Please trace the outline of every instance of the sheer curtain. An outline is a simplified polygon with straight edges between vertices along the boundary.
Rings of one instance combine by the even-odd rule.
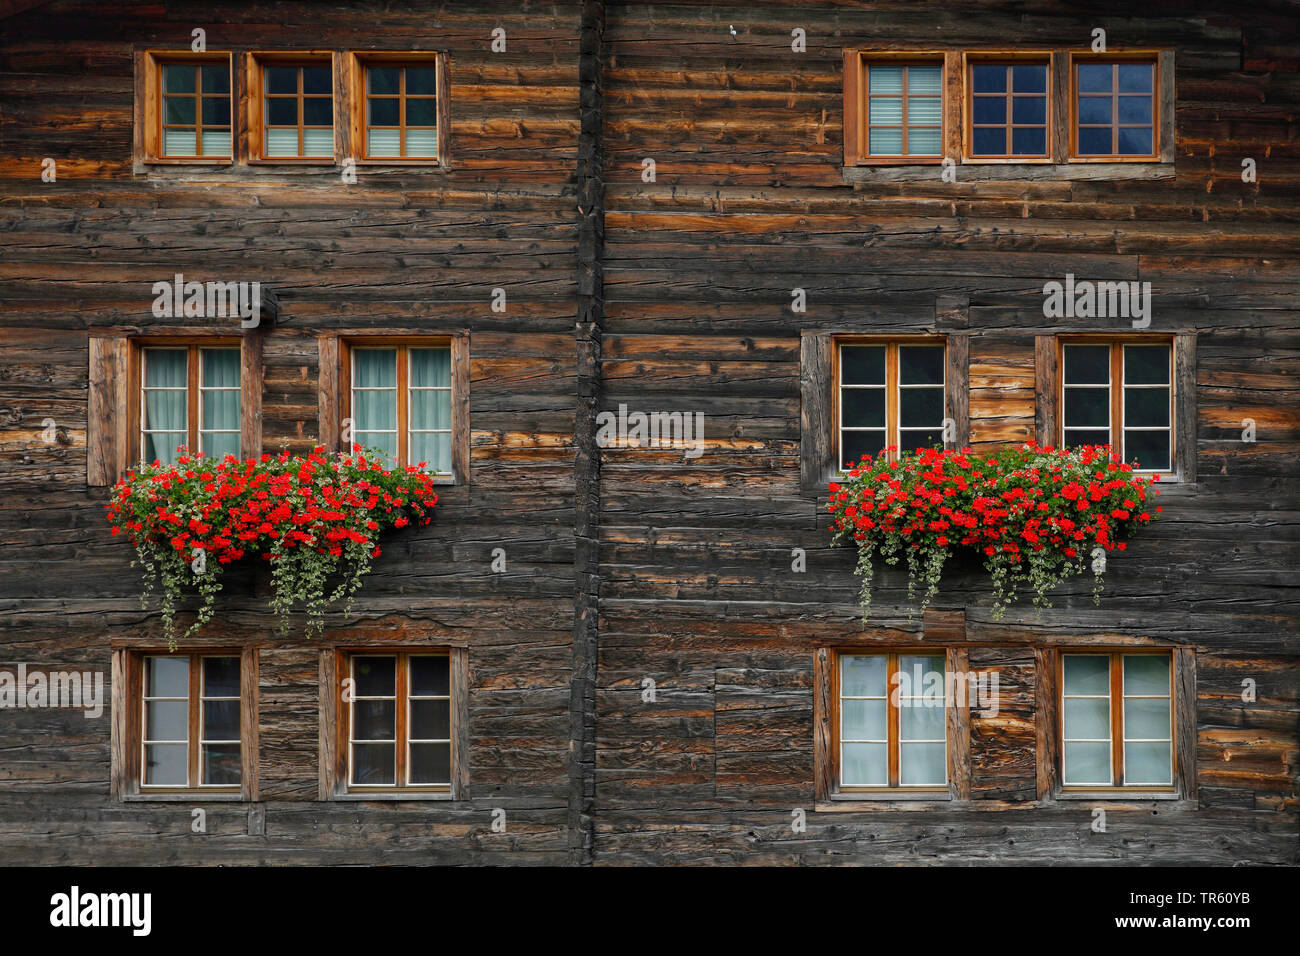
[[[200,376],[200,421],[199,442],[200,450],[207,456],[220,459],[228,454],[238,457],[240,450],[240,353],[238,349],[203,349],[201,353]]]
[[[429,471],[451,473],[451,385],[450,350],[445,348],[413,348],[409,350],[410,372],[409,460],[411,464],[425,463]]]
[[[155,349],[144,349],[143,358],[142,460],[149,463],[157,459],[165,464],[174,464],[178,457],[177,447],[185,445],[188,439],[187,400],[188,351],[184,349]]]
[[[352,416],[354,420],[353,443],[368,449],[374,448],[382,451],[390,466],[395,464],[398,450],[397,417],[397,349],[354,349],[352,368]]]

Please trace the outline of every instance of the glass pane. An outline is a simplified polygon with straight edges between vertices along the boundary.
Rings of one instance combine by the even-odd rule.
[[[228,94],[230,90],[229,68],[226,64],[201,66],[203,93],[219,93]]]
[[[406,67],[406,90],[407,94],[430,95],[436,93],[436,71],[433,66],[426,67]]]
[[[841,701],[841,739],[846,741],[861,740],[874,740],[883,741],[887,739],[887,702],[883,700],[850,700]]]
[[[900,436],[899,443],[900,450],[906,452],[915,451],[921,449],[934,449],[943,447],[942,428],[938,427],[933,429],[920,431],[903,431]]]
[[[908,69],[908,91],[910,95],[925,94],[935,95],[941,93],[941,66],[913,66]]]
[[[882,655],[851,655],[842,657],[840,662],[841,680],[841,696],[846,697],[886,697],[886,657]]]
[[[1124,737],[1128,740],[1164,740],[1171,738],[1170,709],[1170,698],[1138,698],[1126,698],[1123,705]]]
[[[369,114],[369,124],[376,126],[398,126],[400,122],[400,100],[393,98],[369,98],[368,102]]]
[[[909,125],[919,125],[940,124],[942,117],[942,100],[936,97],[925,97],[909,96],[908,101],[908,119]]]
[[[146,664],[145,697],[173,697],[188,698],[189,690],[189,659],[185,657],[147,657]]]
[[[145,702],[145,741],[188,741],[188,702],[183,700],[151,700]]]
[[[200,431],[200,450],[207,458],[221,459],[228,455],[240,458],[240,434],[231,432],[211,433]]]
[[[434,158],[437,154],[437,133],[435,129],[407,129],[405,156],[419,158]]]
[[[299,156],[298,131],[294,129],[267,129],[266,134],[266,156],[271,157]]]
[[[179,125],[194,125],[196,112],[195,101],[194,97],[172,97],[165,97],[165,123]]]
[[[240,700],[206,700],[202,702],[203,714],[203,723],[201,734],[203,739],[214,741],[236,741],[240,739]]]
[[[946,782],[946,749],[944,743],[901,743],[900,748],[899,781],[902,786],[926,786],[941,785]]]
[[[871,93],[888,93],[899,94],[903,92],[903,68],[899,66],[877,66],[873,65],[868,68],[869,89]]]
[[[1080,128],[1078,132],[1078,150],[1081,155],[1111,155],[1113,145],[1112,138],[1112,131],[1108,128]]]
[[[229,157],[231,153],[231,135],[229,131],[204,130],[202,141],[202,155],[206,157]]]
[[[1046,133],[1045,128],[1017,128],[1012,130],[1012,150],[1015,155],[1041,155],[1046,153]]]
[[[1169,384],[1170,349],[1169,345],[1131,345],[1124,348],[1124,370],[1125,382],[1129,384]]]
[[[1077,448],[1089,445],[1103,446],[1109,444],[1109,434],[1107,430],[1093,430],[1074,429],[1064,431],[1064,445],[1069,448]]]
[[[163,155],[168,157],[175,156],[195,156],[197,146],[197,133],[193,130],[169,129],[164,131]]]
[[[203,697],[238,697],[240,692],[240,661],[238,657],[206,657],[202,659],[203,677]]]
[[[1064,747],[1064,762],[1063,782],[1068,785],[1089,784],[1109,784],[1111,780],[1111,769],[1110,765],[1111,745],[1107,742],[1065,742]]]
[[[1013,82],[1013,90],[1018,93],[1046,93],[1046,84],[1047,68],[1045,64],[1027,64],[1012,66]]]
[[[294,94],[298,92],[297,82],[298,68],[293,66],[267,66],[264,71],[264,80],[266,92],[274,94]]]
[[[842,424],[846,427],[871,427],[884,429],[885,425],[885,390],[881,388],[843,388],[841,392],[841,406]]]
[[[448,696],[450,692],[449,686],[449,656],[418,656],[410,658],[410,696]]]
[[[1150,125],[1152,121],[1152,101],[1149,97],[1141,96],[1121,96],[1119,100],[1119,123],[1128,124]]]
[[[324,98],[306,98],[303,105],[303,120],[305,125],[316,126],[328,126],[332,124],[333,115],[332,110],[332,100]]]
[[[159,461],[167,465],[175,464],[180,456],[179,447],[185,445],[187,440],[186,432],[169,432],[167,433],[156,433],[145,436],[142,459],[147,462]]]
[[[351,744],[352,762],[352,783],[362,785],[394,785],[395,779],[396,744],[390,743],[384,744]]]
[[[185,388],[187,384],[187,354],[186,350],[166,349],[144,349],[144,379],[143,383],[146,388]]]
[[[1006,99],[1001,97],[975,97],[973,101],[973,122],[978,125],[987,124],[1006,124]]]
[[[928,426],[938,426],[941,430],[944,408],[944,393],[942,388],[905,388],[900,391],[900,426],[904,428]]]
[[[186,432],[178,430],[186,427],[187,411],[187,391],[146,391],[144,395],[144,419],[143,428],[147,431],[156,431],[167,430],[179,435],[180,444],[185,444]]]
[[[1128,462],[1137,462],[1141,469],[1166,471],[1170,469],[1170,455],[1169,451],[1170,435],[1169,431],[1134,431],[1126,430],[1124,434],[1123,459]]]
[[[1151,784],[1172,784],[1171,743],[1140,742],[1138,743],[1125,743],[1123,750],[1125,783],[1130,785]]]
[[[396,94],[400,92],[400,67],[368,67],[367,72],[368,88],[370,93],[389,94]]]
[[[302,68],[303,82],[303,92],[309,94],[332,94],[333,88],[331,70],[330,66],[308,66]]]
[[[238,430],[240,426],[240,392],[235,390],[204,390],[201,399],[202,413],[201,418],[203,430]]]
[[[203,97],[203,122],[205,126],[230,126],[230,101],[229,96]]]
[[[1109,695],[1109,676],[1110,658],[1105,655],[1068,655],[1063,658],[1064,695],[1068,696],[1081,695]]]
[[[361,349],[353,351],[353,386],[359,388],[396,388],[396,371],[397,351],[392,349]]]
[[[450,701],[446,699],[412,699],[410,703],[409,717],[410,721],[409,736],[410,740],[450,740]]]
[[[267,124],[274,126],[296,126],[299,118],[297,99],[267,98]]]
[[[450,371],[450,349],[411,349],[409,353],[410,367],[410,383],[412,387],[451,387]]]
[[[438,744],[411,744],[409,751],[409,775],[411,784],[433,785],[434,784],[450,784],[450,743]]]
[[[888,768],[887,745],[883,743],[850,743],[842,745],[841,785],[846,786],[884,786],[888,784]]]
[[[303,134],[304,144],[304,156],[332,156],[334,152],[334,134],[332,129],[306,129]]]
[[[410,409],[410,428],[415,429],[449,429],[451,421],[451,404],[450,391],[413,390],[409,395]]]
[[[152,744],[144,747],[145,772],[144,782],[151,785],[174,786],[188,786],[188,746],[184,744]]]
[[[396,735],[396,702],[392,700],[363,700],[359,699],[352,702],[352,720],[351,735],[353,740],[394,740]]]
[[[1151,128],[1121,128],[1118,133],[1118,153],[1122,155],[1150,155],[1153,150],[1153,137]]]
[[[376,391],[353,391],[353,415],[357,431],[367,432],[392,430],[397,427],[397,390],[380,390]]]
[[[398,130],[372,130],[368,131],[367,144],[368,155],[382,157],[395,157],[399,155],[400,149],[400,134]]]
[[[1110,740],[1111,735],[1110,726],[1109,697],[1097,697],[1095,698],[1065,698],[1064,705],[1063,738],[1070,739]]]
[[[1046,124],[1046,98],[1039,96],[1015,96],[1013,100],[1012,118],[1014,124]]]
[[[186,93],[193,94],[195,90],[196,69],[193,65],[185,64],[163,65],[163,89],[165,93]]]
[[[850,467],[860,462],[864,456],[870,456],[874,459],[879,457],[885,446],[885,430],[876,431],[841,431],[841,464]]]
[[[396,433],[390,432],[386,433],[355,431],[353,438],[353,444],[361,446],[362,450],[369,451],[378,450],[390,460],[390,465],[397,452],[398,446]]]
[[[410,464],[418,466],[423,462],[427,471],[448,474],[452,471],[451,456],[451,437],[449,433],[415,433],[410,436]]]
[[[1079,114],[1079,122],[1084,125],[1103,124],[1109,124],[1113,121],[1111,112],[1112,100],[1108,97],[1080,97],[1078,102]]]
[[[219,387],[238,388],[240,384],[240,351],[236,349],[201,349],[201,385],[210,388]]]
[[[880,129],[872,128],[869,133],[869,154],[880,156],[893,156],[900,155],[902,151],[902,131],[898,129]]]
[[[1163,427],[1169,425],[1170,397],[1168,388],[1131,388],[1125,390],[1125,427]]]
[[[899,659],[899,690],[901,696],[931,700],[943,700],[944,690],[945,659],[941,656],[906,655]]]
[[[1078,88],[1080,92],[1110,92],[1112,79],[1112,64],[1079,64],[1078,69]]]
[[[408,99],[406,105],[406,121],[408,126],[436,126],[435,99]]]
[[[1064,349],[1064,380],[1066,384],[1109,384],[1109,365],[1110,347],[1106,345],[1066,345]]]
[[[1119,82],[1119,93],[1149,93],[1153,91],[1153,64],[1119,64],[1118,70]]]
[[[396,691],[396,662],[394,657],[356,657],[353,661],[354,692],[356,697],[393,697]]]
[[[944,350],[942,346],[904,346],[899,348],[900,383],[904,385],[943,384],[944,378]]]
[[[1065,427],[1090,427],[1109,428],[1109,397],[1110,393],[1108,388],[1091,388],[1065,387],[1063,398],[1064,409],[1063,414]]]
[[[846,384],[885,384],[885,348],[881,346],[843,346],[841,350],[841,383]]]
[[[240,745],[236,744],[203,745],[202,752],[203,783],[207,785],[238,785],[241,781]]]
[[[942,696],[936,699],[919,699],[905,698],[899,701],[899,735],[901,741],[912,741],[925,740],[930,741],[946,739],[946,713]]]
[[[1157,654],[1150,655],[1127,655],[1123,657],[1124,695],[1170,695],[1170,657]]]
[[[938,155],[940,151],[940,129],[909,129],[908,155]]]
[[[973,146],[972,151],[974,155],[1002,155],[1006,149],[1006,141],[1005,128],[998,128],[977,128],[973,130]]]
[[[971,67],[974,93],[1001,93],[1006,91],[1006,67],[1002,65],[978,64]]]
[[[869,101],[869,123],[881,125],[900,125],[902,121],[902,98],[894,96],[872,96]]]

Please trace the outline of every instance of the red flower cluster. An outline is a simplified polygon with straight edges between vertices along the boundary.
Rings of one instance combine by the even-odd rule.
[[[107,507],[112,534],[126,533],[135,545],[146,542],[173,549],[188,562],[200,552],[224,565],[256,553],[271,561],[293,548],[312,548],[323,554],[341,556],[348,541],[368,547],[373,558],[380,553],[374,542],[383,528],[428,523],[437,500],[431,476],[416,467],[390,471],[379,460],[366,458],[355,445],[353,455],[329,455],[319,446],[307,456],[264,455],[259,459],[240,460],[231,455],[218,462],[195,455],[180,456],[176,465],[153,464],[129,473],[114,489]]]

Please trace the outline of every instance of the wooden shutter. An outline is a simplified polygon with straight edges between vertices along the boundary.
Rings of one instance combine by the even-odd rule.
[[[830,334],[806,331],[801,336],[800,380],[801,402],[800,445],[800,486],[803,494],[827,495],[827,483],[837,467],[834,450],[836,444],[832,429],[832,343]]]
[[[855,166],[859,164],[861,149],[859,140],[861,125],[861,57],[859,51],[851,49],[843,51],[843,166]]]
[[[92,486],[105,486],[115,484],[126,470],[128,453],[128,341],[124,337],[93,335],[89,339],[88,362],[87,451],[87,485]]]

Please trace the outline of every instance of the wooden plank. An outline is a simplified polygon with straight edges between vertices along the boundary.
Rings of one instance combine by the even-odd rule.
[[[1050,799],[1059,787],[1059,753],[1057,728],[1059,723],[1058,688],[1056,665],[1057,653],[1056,649],[1039,647],[1034,649],[1035,691],[1036,765],[1037,797],[1039,801]]]
[[[437,98],[436,102],[437,120],[437,154],[439,165],[445,169],[449,168],[451,128],[450,111],[451,89],[450,78],[449,53],[443,52],[438,55],[436,62],[436,84]]]
[[[347,158],[355,158],[353,141],[354,85],[351,73],[353,59],[346,51],[336,50],[332,52],[332,73],[336,115],[335,124],[335,161],[341,165]]]
[[[966,332],[956,332],[948,335],[946,351],[945,400],[948,415],[954,419],[954,435],[949,447],[956,449],[968,448],[970,444],[970,389],[969,385],[970,353],[970,334]]]
[[[1159,52],[1158,67],[1160,89],[1159,114],[1160,158],[1162,163],[1174,163],[1176,158],[1176,115],[1177,93],[1176,88],[1175,53],[1171,50]]]
[[[950,790],[955,800],[970,800],[971,793],[970,709],[973,703],[968,694],[965,700],[954,700],[946,707]],[[969,655],[966,648],[948,648],[946,655],[946,666],[950,674],[961,676],[969,673]],[[965,688],[970,687],[963,681]]]
[[[131,780],[132,762],[130,758],[133,736],[130,732],[129,720],[132,709],[129,705],[129,651],[124,648],[117,648],[112,651],[110,679],[111,684],[110,795],[113,800],[119,800],[132,791]]]
[[[319,756],[318,779],[318,800],[325,801],[330,800],[340,788],[338,769],[340,757],[338,745],[338,692],[337,654],[333,647],[321,649],[319,656],[318,691],[318,738]]]
[[[241,453],[246,459],[260,456],[263,450],[262,435],[262,396],[265,370],[263,359],[263,348],[264,334],[255,330],[250,330],[242,337],[240,346],[241,366],[241,390],[240,394],[241,424],[241,436],[240,441]]]
[[[340,351],[339,338],[336,334],[322,333],[318,338],[318,442],[329,452],[340,451],[341,419],[339,385]]]
[[[1177,333],[1174,338],[1175,445],[1176,467],[1180,480],[1189,483],[1197,482],[1198,468],[1197,337],[1196,333]]]
[[[833,702],[833,670],[830,652],[826,647],[816,649],[814,656],[814,763],[815,773],[814,784],[815,800],[821,802],[829,799],[833,789],[833,730],[832,726]]]
[[[831,433],[832,377],[832,342],[830,334],[804,330],[800,343],[800,487],[804,494],[825,495],[828,480],[835,470],[834,453],[834,437]]]
[[[472,683],[468,649],[464,647],[454,647],[449,650],[452,693],[452,796],[459,801],[471,799],[470,748],[471,729],[470,722],[470,699]]]
[[[962,100],[964,84],[962,51],[958,50],[947,50],[944,55],[943,75],[944,81],[944,97],[942,103],[944,155],[958,165],[962,163]]]
[[[241,737],[241,796],[246,801],[256,801],[259,795],[259,759],[260,679],[257,649],[251,645],[241,649],[240,658],[241,696],[240,703]]]
[[[1187,799],[1196,800],[1198,793],[1198,775],[1197,770],[1198,736],[1196,654],[1194,648],[1184,646],[1175,649],[1173,657],[1174,674],[1176,685],[1175,691],[1176,761],[1181,794]]]
[[[1051,55],[1051,79],[1052,85],[1051,112],[1052,118],[1050,152],[1054,164],[1065,164],[1069,158],[1069,125],[1072,121],[1070,114],[1070,85],[1069,54],[1064,51],[1053,51]]]
[[[470,481],[470,434],[471,340],[468,331],[451,338],[452,394],[452,437],[453,479],[456,485],[468,485]]]
[[[1049,334],[1035,335],[1035,391],[1037,397],[1035,407],[1036,440],[1040,446],[1055,446],[1059,439],[1059,402],[1057,398],[1057,386],[1058,378],[1056,336]]]
[[[862,104],[860,100],[861,82],[861,62],[859,52],[853,49],[845,49],[842,56],[843,112],[843,163],[845,167],[858,165],[861,153],[860,137]]]
[[[92,335],[89,339],[88,371],[89,379],[87,417],[87,484],[91,486],[113,485],[122,475],[126,467],[127,430],[127,340],[121,336]]]

